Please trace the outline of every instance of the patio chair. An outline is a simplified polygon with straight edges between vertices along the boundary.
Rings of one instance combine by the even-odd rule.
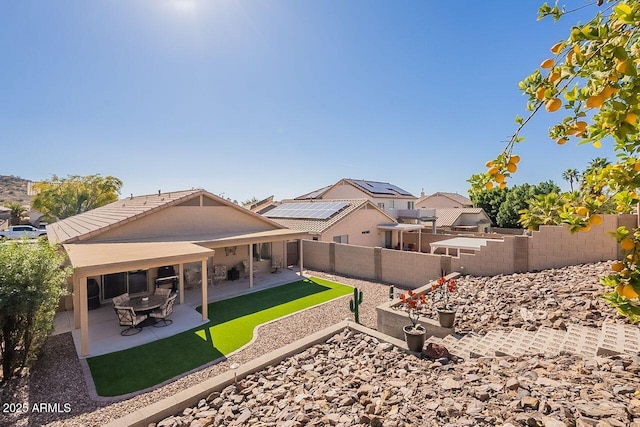
[[[124,303],[130,300],[128,292],[123,294],[115,297],[113,297],[112,301],[114,306],[120,306]]]
[[[160,295],[164,297],[164,298],[168,298],[171,294],[172,293],[172,289],[170,288],[156,288],[155,293],[156,295]]]
[[[282,260],[281,256],[277,255],[275,255],[272,260],[272,273],[279,273],[279,269],[283,268],[282,267]]]
[[[249,271],[250,273],[249,265],[249,261],[247,260],[243,260],[242,262],[243,266],[244,276],[245,278],[249,278]],[[254,277],[256,272],[258,272],[258,268],[256,264],[254,262],[253,268]]]
[[[168,316],[172,314],[175,301],[178,295],[171,295],[165,302],[161,307],[151,312],[149,316],[153,318],[158,319],[153,325],[155,327],[164,327],[172,324],[174,322],[170,319],[167,319]]]
[[[129,327],[120,332],[122,336],[128,336],[136,334],[142,331],[142,326],[140,326],[140,323],[147,319],[148,315],[137,315],[133,308],[131,307],[113,306],[118,318],[120,325]]]
[[[227,279],[227,269],[226,265],[214,265],[213,268],[213,274],[212,274],[210,279],[210,283],[214,285],[219,282],[223,281]]]

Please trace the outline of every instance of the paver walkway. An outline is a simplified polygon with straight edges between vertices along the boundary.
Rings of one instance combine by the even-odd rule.
[[[601,329],[575,325],[570,325],[566,331],[542,327],[535,331],[527,331],[523,329],[501,330],[493,330],[482,336],[472,333],[465,335],[460,338],[450,335],[443,338],[431,337],[427,339],[427,343],[432,342],[444,345],[451,354],[464,358],[515,356],[538,354],[556,355],[562,352],[579,355],[585,358],[592,358],[596,356],[611,355],[625,353],[636,354],[640,353],[640,327],[634,326],[605,322]]]

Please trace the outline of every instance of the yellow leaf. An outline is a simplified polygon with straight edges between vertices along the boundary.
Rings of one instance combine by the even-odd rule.
[[[601,148],[602,146],[600,141],[598,140],[597,140],[593,142],[593,146],[597,148]]]

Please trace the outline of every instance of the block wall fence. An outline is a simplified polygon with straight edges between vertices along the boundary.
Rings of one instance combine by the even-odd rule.
[[[623,215],[603,215],[603,222],[600,226],[592,227],[591,231],[572,234],[563,226],[543,226],[529,236],[523,235],[503,236],[503,241],[489,241],[485,247],[474,253],[461,253],[455,257],[447,255],[401,251],[377,247],[376,248],[308,240],[304,240],[304,265],[309,268],[397,285],[407,288],[417,288],[440,276],[442,271],[447,273],[456,272],[478,276],[490,276],[563,267],[573,265],[618,259],[621,255],[617,242],[609,233],[624,225],[629,229],[637,226],[637,215],[625,214]],[[439,240],[448,238],[443,235]]]

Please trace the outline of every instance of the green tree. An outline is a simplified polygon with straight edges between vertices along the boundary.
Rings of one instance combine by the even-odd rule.
[[[612,144],[617,158],[614,164],[610,164],[584,175],[581,204],[563,212],[562,221],[572,232],[585,231],[601,222],[600,214],[608,203],[616,203],[618,211],[625,211],[626,207],[640,202],[636,189],[640,186],[640,129],[638,125],[640,110],[640,80],[638,70],[640,63],[640,0],[597,0],[585,6],[597,7],[597,11],[592,19],[572,27],[567,38],[558,42],[550,49],[553,56],[543,61],[538,69],[520,83],[520,88],[528,97],[529,117],[516,117],[517,128],[504,149],[495,159],[487,163],[487,173],[473,175],[470,180],[474,192],[494,182],[502,184],[516,171],[513,150],[515,145],[525,140],[520,134],[528,122],[543,108],[549,113],[565,112],[550,129],[549,136],[562,146],[569,141],[601,147],[603,142]],[[621,263],[615,263],[614,273],[600,280],[612,290],[604,296],[605,300],[621,314],[636,322],[640,320],[640,231],[637,227],[631,230],[622,227],[614,233],[624,255]],[[552,17],[558,21],[572,11],[556,5],[551,8],[546,2],[539,10],[539,18]],[[579,4],[581,10],[585,5]]]
[[[474,207],[481,208],[486,212],[492,222],[493,225],[497,225],[497,216],[501,206],[504,202],[510,189],[491,188],[493,189],[487,190],[486,189],[469,195],[471,199]]]
[[[33,186],[37,193],[32,202],[32,207],[47,216],[62,219],[117,201],[120,190],[123,184],[120,179],[110,176],[91,175],[87,176],[72,175],[65,178],[60,178],[54,175],[51,180],[37,183]]]
[[[0,352],[4,381],[14,377],[22,368],[27,366],[34,360],[52,328],[54,314],[60,298],[66,291],[66,280],[71,272],[70,268],[60,268],[65,258],[57,249],[49,245],[47,241],[40,241],[36,243],[29,243],[25,241],[9,241],[0,245]]]
[[[529,230],[538,230],[541,225],[560,225],[562,220],[560,213],[564,210],[567,202],[565,195],[572,193],[566,193],[563,196],[556,193],[548,193],[550,194],[537,195],[528,202],[528,208],[519,211],[520,216],[519,223],[525,228]]]
[[[10,223],[14,225],[20,224],[21,219],[27,214],[27,208],[19,202],[13,201],[6,204],[5,207],[10,208],[10,214],[11,218]]]
[[[513,187],[508,193],[504,203],[500,207],[497,217],[497,223],[499,227],[510,228],[521,228],[520,219],[520,211],[528,208],[528,203],[537,195],[553,193],[560,193],[560,188],[551,181],[541,183],[536,186],[528,184],[524,184]]]
[[[574,182],[578,182],[580,176],[580,172],[577,169],[571,168],[565,170],[562,174],[562,178],[567,181],[569,182],[571,191],[572,193],[574,190],[574,185],[573,187]]]

